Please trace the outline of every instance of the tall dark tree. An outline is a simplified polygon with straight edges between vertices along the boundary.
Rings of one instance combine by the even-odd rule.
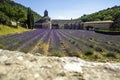
[[[31,14],[32,26],[32,30],[34,27],[34,18],[33,14]]]
[[[33,29],[34,25],[34,18],[32,12],[30,8],[28,8],[27,19],[28,28],[31,29]]]

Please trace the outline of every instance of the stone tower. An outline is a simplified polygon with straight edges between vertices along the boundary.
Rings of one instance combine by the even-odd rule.
[[[48,11],[46,9],[44,12],[44,17],[48,16]]]
[[[46,9],[44,12],[44,17],[43,15],[42,19],[38,20],[35,24],[36,29],[37,28],[44,29],[51,29],[52,27],[51,26],[52,22],[51,24],[51,19],[48,15],[48,11]]]

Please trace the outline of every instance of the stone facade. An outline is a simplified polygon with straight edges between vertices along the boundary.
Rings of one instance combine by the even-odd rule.
[[[58,20],[60,19],[56,20],[55,19],[51,20],[51,19],[48,15],[48,11],[46,10],[45,9],[44,16],[42,17],[43,18],[35,22],[35,28],[46,29],[82,29],[93,30],[97,29],[104,30],[108,30],[111,25],[112,25],[113,21],[96,21],[86,22],[82,22],[79,20],[71,20],[73,19],[69,20]]]
[[[85,22],[83,23],[84,29],[91,30],[97,29],[104,30],[108,30],[111,25],[112,25],[113,21],[92,21],[90,22]]]
[[[81,26],[81,21],[75,20],[71,20],[73,19],[69,20],[52,20],[52,27],[53,29],[56,28],[57,25],[57,28],[62,29],[83,29],[82,24]]]
[[[51,19],[48,15],[48,11],[46,10],[45,9],[44,16],[42,17],[43,18],[35,22],[35,28],[46,29],[51,29]]]

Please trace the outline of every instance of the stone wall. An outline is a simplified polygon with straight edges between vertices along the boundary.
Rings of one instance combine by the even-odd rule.
[[[46,21],[40,20],[35,23],[35,28],[38,28],[47,29],[45,25],[43,24],[48,24],[48,29],[83,29],[83,28],[80,21],[74,20],[54,20]]]
[[[75,27],[76,26],[80,28],[82,28],[81,21],[75,20],[52,20],[52,25],[58,25],[59,27],[59,29],[65,29],[66,25],[67,25],[69,30],[70,29],[74,29]],[[71,28],[69,28],[70,27],[71,25]]]
[[[54,57],[40,56],[36,56],[29,53],[27,53],[27,54],[15,51],[1,50],[0,48],[0,80],[120,80],[120,63],[111,63],[105,62],[107,63],[97,62],[89,62],[76,57]]]

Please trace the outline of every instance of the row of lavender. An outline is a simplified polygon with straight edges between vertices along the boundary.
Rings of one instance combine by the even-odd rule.
[[[69,41],[76,45],[80,44],[78,45],[80,45],[79,48],[80,49],[84,52],[86,50],[90,49],[100,52],[104,52],[102,51],[106,52],[109,52],[120,53],[120,36],[116,36],[108,35],[100,34],[90,31],[80,31],[78,30],[74,31],[70,30],[72,31],[68,30],[63,30],[65,31],[61,30],[60,32],[61,32],[65,35],[70,39]]]
[[[47,55],[65,56],[75,56],[82,53],[86,53],[85,52],[90,50],[95,52],[98,53],[106,53],[111,52],[116,53],[120,53],[120,36],[116,36],[100,34],[91,31],[79,30],[51,30],[39,29],[37,30],[26,32],[19,34],[11,35],[1,36],[0,39],[0,48],[5,49],[11,50],[15,50],[24,52],[39,53]]]
[[[26,32],[20,34],[10,35],[8,35],[0,37],[0,42],[1,48],[9,50],[16,50],[20,51],[27,52],[38,43],[39,39],[43,36],[45,32],[48,32],[45,30],[36,30],[32,31]]]

